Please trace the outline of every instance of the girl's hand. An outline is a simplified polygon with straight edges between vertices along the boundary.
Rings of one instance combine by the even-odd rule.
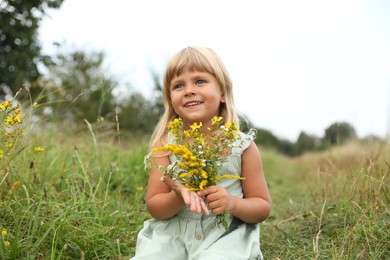
[[[185,187],[182,191],[182,197],[186,205],[187,205],[190,207],[191,211],[201,215],[202,211],[207,215],[209,215],[209,211],[203,198],[203,197],[198,196],[196,192],[191,191],[191,192],[186,188]]]
[[[200,214],[202,213],[202,211],[207,215],[209,215],[209,211],[202,196],[198,196],[196,192],[190,191],[181,182],[172,180],[172,179],[168,177],[164,179],[164,181],[177,195],[181,197],[186,205],[189,206],[190,210],[195,213]]]
[[[224,187],[218,186],[211,186],[201,191],[198,191],[197,194],[200,197],[204,197],[205,199],[204,200],[208,205],[211,209],[214,214],[217,215],[223,214],[226,211],[230,211],[234,208],[232,197],[226,190]]]

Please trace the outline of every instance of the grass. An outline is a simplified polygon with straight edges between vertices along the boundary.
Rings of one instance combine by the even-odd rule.
[[[8,232],[2,239],[11,242],[9,247],[0,244],[0,259],[125,259],[134,253],[136,234],[149,214],[145,211],[143,200],[147,175],[143,168],[143,157],[147,150],[146,141],[130,140],[121,145],[110,135],[95,133],[92,128],[86,127],[85,131],[72,135],[60,131],[40,132],[35,136],[28,136],[28,146],[10,161],[0,172],[0,179],[4,180],[0,187],[0,228]],[[32,149],[36,146],[44,147],[45,152],[37,153]]]
[[[67,132],[65,127],[58,128],[30,130],[16,148],[18,152],[11,158],[4,157],[0,163],[0,229],[7,231],[1,235],[4,243],[0,243],[0,259],[127,259],[133,255],[137,235],[148,215],[143,201],[148,176],[143,167],[143,159],[147,151],[147,139],[138,137],[123,138],[115,131],[101,123],[93,125],[86,123],[80,132]],[[273,201],[272,215],[261,225],[261,244],[265,259],[390,259],[390,250],[388,242],[390,236],[389,227],[390,222],[389,199],[390,146],[385,143],[356,141],[324,152],[308,154],[295,158],[288,158],[272,151],[262,150],[264,167]],[[34,152],[36,146],[44,147],[45,152]],[[5,246],[7,240],[11,245]]]
[[[293,159],[271,156],[280,165],[285,165],[274,172],[272,168],[267,170],[267,177],[270,183],[270,189],[273,200],[273,211],[270,218],[262,224],[262,250],[268,259],[390,259],[390,251],[389,241],[390,233],[389,189],[390,155],[390,146],[382,143],[371,143],[358,141],[317,154],[309,154]],[[267,157],[264,164],[267,165]]]

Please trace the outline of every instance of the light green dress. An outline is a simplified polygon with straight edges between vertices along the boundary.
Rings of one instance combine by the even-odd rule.
[[[145,221],[143,229],[139,232],[136,247],[136,253],[132,260],[152,260],[156,259],[161,260],[217,260],[221,259],[246,260],[262,259],[262,255],[260,249],[260,229],[259,224],[247,224],[236,218],[231,218],[231,221],[228,232],[222,225],[217,225],[217,220],[215,215],[206,216],[205,214],[198,214],[191,212],[187,206],[173,217],[166,220],[158,220],[152,219]],[[250,144],[254,137],[254,134],[245,134],[241,133],[244,141],[239,147],[234,147],[231,155],[229,155],[223,163],[220,169],[221,173],[228,174],[241,175],[241,154]],[[217,185],[225,187],[230,194],[242,198],[243,194],[240,180],[234,179],[222,179]],[[170,160],[173,162],[177,159],[171,155]]]

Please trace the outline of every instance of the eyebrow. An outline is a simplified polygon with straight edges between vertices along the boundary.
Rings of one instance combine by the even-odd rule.
[[[202,72],[198,71],[196,72],[192,72],[196,74],[190,76],[191,81],[192,80],[199,79],[203,79],[207,81],[207,78],[213,76],[213,75],[207,72]],[[179,83],[181,83],[184,81],[181,79],[181,75],[180,75],[176,77],[176,79],[171,81],[170,86],[173,86]]]
[[[176,80],[172,80],[170,83],[170,85],[171,87],[176,85],[182,82],[182,80],[178,79],[174,79]]]

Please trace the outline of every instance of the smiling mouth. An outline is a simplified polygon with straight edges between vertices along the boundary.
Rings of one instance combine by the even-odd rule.
[[[190,107],[198,105],[199,105],[203,102],[195,101],[193,102],[189,102],[184,105],[184,107]]]

